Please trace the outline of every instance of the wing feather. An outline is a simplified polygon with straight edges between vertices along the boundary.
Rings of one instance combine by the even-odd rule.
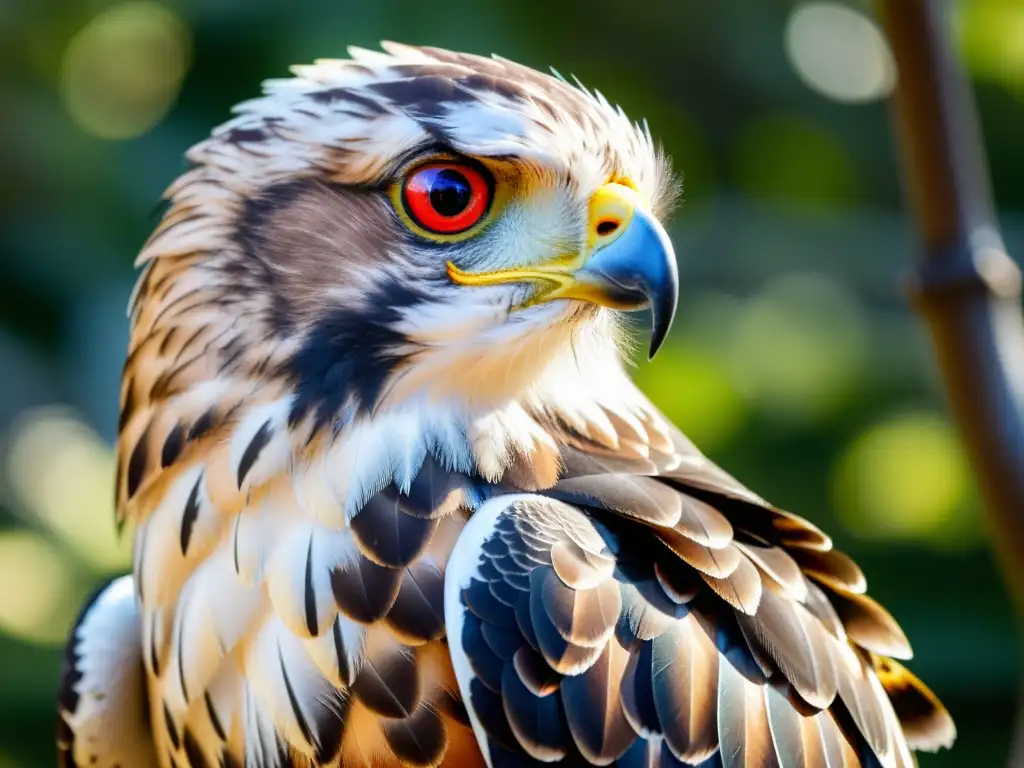
[[[654,704],[666,743],[674,755],[684,762],[695,763],[704,760],[718,749],[718,736],[716,724],[719,653],[694,616],[690,615],[678,621],[673,628],[651,641],[652,654],[651,671]]]
[[[742,563],[719,585],[687,561],[650,523],[614,510],[572,506],[561,500],[537,495],[494,498],[475,513],[454,551],[445,584],[445,618],[459,685],[485,749],[500,746],[503,761],[517,753],[534,760],[628,765],[654,758],[664,765],[860,766],[859,754],[871,752],[882,766],[903,766],[907,748],[895,714],[867,657],[828,621],[830,608],[806,608],[783,583],[803,574],[782,574],[795,560],[763,558],[778,579],[736,547]],[[760,598],[745,611],[720,592],[743,579],[756,583]],[[490,586],[499,581],[520,595],[515,605],[495,598]],[[808,582],[806,595],[829,602]]]
[[[914,734],[914,709],[920,711],[923,745],[934,746],[950,742],[955,732],[947,714],[933,694],[891,660],[911,656],[906,637],[890,614],[867,595],[863,573],[849,557],[833,548],[831,540],[812,523],[769,504],[703,457],[694,446],[637,393],[623,395],[631,404],[605,407],[621,441],[640,442],[646,450],[616,450],[586,441],[586,427],[570,431],[554,419],[547,426],[562,445],[565,478],[546,495],[579,505],[606,526],[610,516],[644,523],[678,558],[672,567],[656,562],[656,590],[635,564],[629,566],[631,582],[622,592],[625,623],[619,633],[637,645],[662,633],[661,621],[644,620],[644,606],[657,604],[663,613],[672,614],[663,597],[680,605],[707,605],[699,589],[703,584],[736,612],[724,625],[719,608],[699,617],[706,626],[717,627],[719,648],[750,675],[746,659],[755,661],[758,672],[798,697],[798,706],[827,710],[837,701],[854,729],[840,727],[843,745],[862,738],[883,764],[900,759],[906,748],[903,730]],[[702,538],[700,530],[681,524],[689,503],[698,502],[728,524],[717,528],[719,536]],[[610,486],[610,478],[632,475],[631,488],[645,488],[643,500]],[[820,727],[822,748],[837,759],[847,749],[833,749],[835,727]],[[640,700],[631,692],[626,709],[635,726],[642,722]],[[655,482],[681,495],[682,504],[673,503]],[[679,574],[698,573],[698,588]],[[907,725],[902,723],[896,704],[905,705]],[[618,576],[628,569],[619,551]],[[752,564],[756,580],[745,565]]]
[[[956,729],[950,716],[933,692],[911,672],[893,659],[872,655],[872,661],[880,682],[892,703],[895,714],[911,747],[916,749],[932,751],[942,747],[951,747],[956,735]]]
[[[748,680],[733,666],[726,664],[720,666],[717,719],[722,763],[727,768],[738,768],[755,765],[767,768],[780,768],[774,747],[762,687]]]

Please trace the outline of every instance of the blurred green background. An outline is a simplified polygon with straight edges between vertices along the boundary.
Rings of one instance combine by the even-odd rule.
[[[711,456],[763,495],[819,523],[864,565],[873,593],[901,620],[917,651],[912,666],[947,702],[961,730],[955,751],[920,759],[924,767],[1003,765],[1008,755],[1018,666],[1012,610],[986,544],[976,491],[944,407],[925,335],[900,293],[900,276],[915,255],[916,241],[903,212],[886,101],[895,81],[890,53],[866,5],[772,0],[366,0],[0,0],[0,768],[52,765],[53,700],[63,639],[80,601],[102,578],[127,567],[127,543],[116,538],[112,521],[113,440],[133,257],[155,221],[158,197],[183,167],[182,153],[269,77],[283,75],[288,64],[343,54],[348,43],[372,47],[381,37],[502,55],[577,76],[652,125],[685,178],[684,205],[671,223],[684,274],[681,313],[673,338],[656,362],[636,369],[641,383]],[[1024,252],[1024,4],[1016,0],[976,0],[955,5],[956,38],[975,83],[1002,221],[1012,255]]]

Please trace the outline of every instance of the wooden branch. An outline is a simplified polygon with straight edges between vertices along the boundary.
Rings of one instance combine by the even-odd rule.
[[[1021,272],[1006,252],[993,210],[985,157],[980,137],[977,116],[965,74],[951,47],[946,0],[879,0],[898,72],[898,84],[894,99],[896,132],[899,137],[906,193],[925,247],[911,286],[913,302],[929,328],[953,415],[957,422],[983,497],[990,535],[1020,615],[1024,617],[1024,319],[1021,312]],[[1024,765],[1024,699],[1023,695],[1008,766]]]
[[[913,302],[929,328],[953,413],[982,493],[991,538],[1020,613],[1024,613],[1024,322],[1021,311],[1021,272],[1006,253],[992,207],[985,156],[979,134],[976,112],[964,72],[952,49],[945,0],[880,0],[881,14],[893,51],[899,76],[895,98],[895,125],[900,144],[906,194],[923,242],[924,254],[916,269],[911,288]]]

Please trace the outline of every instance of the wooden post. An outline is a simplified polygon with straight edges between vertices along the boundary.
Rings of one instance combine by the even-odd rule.
[[[915,269],[911,287],[912,302],[928,326],[954,418],[957,423],[983,498],[990,536],[1020,615],[1024,612],[1024,322],[1021,311],[1021,271],[1007,255],[992,206],[987,168],[975,107],[964,70],[951,46],[946,0],[878,0],[898,70],[894,115],[903,169],[905,193],[920,234],[923,256]],[[1021,708],[1012,765],[1024,765],[1024,712]]]

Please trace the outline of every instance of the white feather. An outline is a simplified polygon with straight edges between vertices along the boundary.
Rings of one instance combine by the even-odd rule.
[[[250,679],[246,679],[243,696],[244,750],[246,768],[278,768],[280,759],[276,738],[276,727],[272,712],[257,695]]]
[[[337,613],[330,581],[331,570],[352,562],[359,556],[358,546],[349,530],[340,531],[313,523],[295,521],[275,545],[268,561],[265,577],[267,593],[276,615],[298,637],[311,637],[307,614],[307,577],[315,610],[315,628],[318,634],[328,631]]]
[[[333,703],[339,694],[323,676],[310,657],[303,642],[275,617],[270,617],[247,650],[244,665],[249,687],[260,708],[267,713],[276,728],[290,745],[309,756],[312,752],[292,703],[298,706],[304,723],[312,729],[317,710]]]
[[[177,715],[183,715],[188,705],[201,695],[227,655],[252,629],[261,609],[266,605],[263,591],[256,586],[247,586],[236,576],[230,553],[223,547],[196,569],[181,591],[175,615],[164,693],[169,708]]]
[[[211,728],[215,734],[218,728],[229,738],[235,718],[241,714],[245,695],[245,685],[241,669],[234,657],[229,657],[221,665],[215,676],[208,683],[202,708],[198,706],[193,708],[193,716],[190,720],[209,720]]]
[[[169,488],[148,518],[140,526],[136,534],[134,573],[140,584],[141,594],[147,605],[157,605],[173,600],[187,574],[186,558],[181,549],[183,517],[197,482],[200,486],[195,498],[197,510],[189,538],[188,559],[194,563],[213,542],[223,521],[209,502],[200,477],[203,471],[201,463],[185,469]]]
[[[378,413],[371,419],[362,420],[351,425],[324,455],[324,475],[337,503],[343,505],[346,521],[358,512],[369,498],[390,484],[407,492],[421,467],[427,451],[432,450],[447,466],[467,472],[472,465],[461,428],[462,420],[458,412],[419,399],[395,409]]]
[[[291,395],[266,404],[250,409],[235,428],[231,436],[229,447],[229,462],[233,477],[237,477],[240,464],[248,448],[261,428],[267,425],[270,432],[269,440],[261,449],[255,462],[249,469],[241,487],[243,491],[260,485],[268,479],[282,471],[291,455],[291,437],[287,429],[287,421],[293,399]]]
[[[470,693],[470,685],[475,676],[462,644],[463,626],[466,609],[462,602],[461,593],[479,573],[480,552],[483,544],[495,531],[498,519],[502,513],[512,505],[535,497],[529,494],[513,494],[497,497],[487,501],[474,513],[463,529],[449,559],[445,575],[444,594],[445,624],[453,666],[458,684],[480,747],[488,766],[492,765],[487,732],[473,708]]]
[[[71,642],[75,644],[76,669],[82,677],[73,685],[78,697],[75,711],[63,713],[74,735],[73,757],[79,766],[153,768],[157,766],[143,691],[140,626],[138,607],[131,577],[125,576],[112,582],[93,603],[74,632]]]
[[[362,665],[366,639],[366,625],[349,619],[339,612],[329,630],[317,637],[305,640],[306,649],[315,664],[329,681],[340,688],[346,688],[352,684]],[[344,654],[344,658],[339,660],[338,648],[339,644]],[[347,674],[341,674],[347,670]]]

